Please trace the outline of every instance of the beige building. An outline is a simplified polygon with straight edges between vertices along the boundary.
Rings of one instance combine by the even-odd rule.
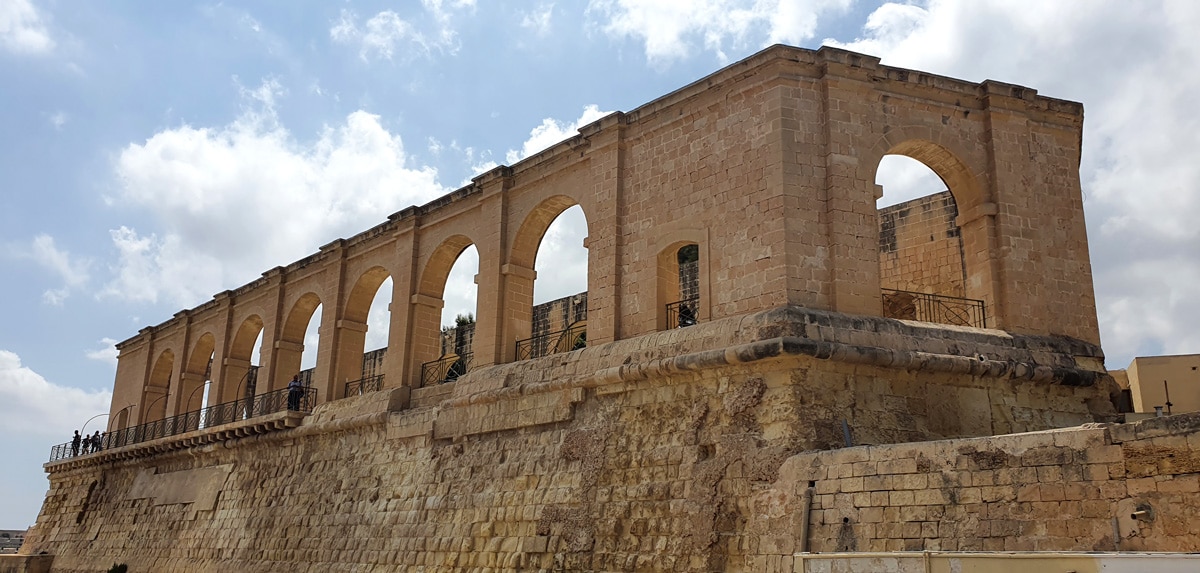
[[[996,81],[973,83],[882,65],[877,58],[832,48],[812,50],[775,46],[630,111],[614,113],[580,129],[577,135],[513,165],[497,167],[442,198],[392,214],[377,225],[152,326],[120,343],[109,439],[100,451],[79,454],[59,445],[46,465],[51,489],[21,552],[52,555],[54,572],[94,571],[122,562],[135,571],[746,571],[779,573],[820,569],[795,553],[881,551],[1197,551],[1200,526],[1200,414],[1119,424],[1112,400],[1120,391],[1103,367],[1078,172],[1083,106]],[[537,248],[555,216],[578,204],[587,218],[587,291],[543,306],[532,304]],[[917,158],[940,176],[948,191],[880,211],[877,207],[876,169],[889,153]],[[456,258],[472,243],[479,252],[477,320],[443,331],[439,324],[446,278]],[[386,351],[365,352],[367,314],[380,283],[393,278]],[[286,384],[301,364],[306,326],[322,304],[316,365],[298,408]],[[201,410],[200,390],[207,379],[216,405]]]
[[[1128,390],[1133,413],[1154,414],[1159,406],[1165,414],[1200,412],[1200,354],[1135,357],[1126,369],[1110,372],[1120,386]]]

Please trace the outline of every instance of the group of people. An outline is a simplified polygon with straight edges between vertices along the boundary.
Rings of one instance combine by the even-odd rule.
[[[79,430],[76,430],[71,442],[72,456],[94,452],[99,452],[102,448],[103,437],[100,431],[96,431],[92,436],[84,436],[80,434]]]

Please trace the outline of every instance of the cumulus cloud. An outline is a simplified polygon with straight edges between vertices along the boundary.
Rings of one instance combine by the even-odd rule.
[[[824,11],[845,10],[851,0],[694,0],[673,1],[651,0],[590,0],[587,11],[596,18],[600,29],[611,37],[637,39],[644,43],[646,58],[653,62],[664,62],[683,58],[693,53],[697,44],[714,53],[723,62],[728,60],[726,50],[765,46],[776,43],[799,44],[814,37],[819,17]]]
[[[1135,355],[1200,351],[1200,337],[1193,325],[1200,321],[1200,252],[1200,169],[1193,157],[1200,146],[1200,121],[1193,109],[1194,94],[1200,91],[1200,75],[1179,73],[1180,62],[1200,62],[1200,46],[1192,38],[1200,20],[1200,4],[1170,0],[1132,4],[1114,1],[1060,2],[980,0],[969,3],[938,1],[915,4],[888,3],[872,12],[858,40],[834,45],[882,56],[883,63],[976,80],[988,78],[1035,87],[1044,95],[1082,101],[1087,109],[1081,172],[1102,334],[1109,367],[1123,367]]]
[[[511,164],[537,153],[575,135],[580,127],[587,125],[611,113],[610,111],[600,111],[597,105],[593,104],[585,106],[581,115],[576,121],[565,123],[552,118],[544,118],[542,123],[531,130],[530,136],[523,144],[521,150],[509,150],[506,155],[506,160]]]
[[[0,430],[10,435],[16,434],[28,438],[53,438],[63,441],[69,439],[72,431],[94,415],[107,412],[111,401],[111,391],[86,391],[81,389],[54,384],[22,364],[19,356],[11,351],[0,350]],[[104,429],[102,424],[96,428]]]
[[[268,268],[298,260],[334,238],[352,235],[380,223],[390,214],[412,204],[420,204],[445,193],[432,167],[412,167],[400,137],[387,131],[377,116],[360,110],[349,114],[341,124],[326,127],[312,142],[300,141],[278,122],[274,106],[282,91],[271,81],[245,93],[250,102],[243,114],[226,126],[212,127],[181,126],[157,132],[142,144],[132,143],[119,153],[115,167],[119,183],[117,201],[152,213],[157,228],[147,230],[124,226],[112,231],[112,240],[119,257],[114,269],[115,277],[103,290],[100,296],[152,303],[164,298],[176,305],[192,306],[219,291],[248,282]]]
[[[330,37],[334,42],[359,46],[359,57],[365,61],[373,58],[391,60],[398,54],[403,61],[419,54],[428,57],[435,53],[457,54],[459,42],[453,19],[461,13],[471,13],[474,9],[474,0],[423,0],[423,22],[415,23],[402,17],[395,11],[385,10],[360,23],[357,14],[348,10],[343,10],[338,21],[330,28]]]
[[[58,248],[53,237],[45,234],[39,234],[27,245],[14,246],[10,248],[16,257],[31,260],[54,275],[63,283],[60,287],[43,291],[43,302],[50,305],[61,306],[73,291],[88,283],[90,276],[90,268],[92,263],[89,259],[72,256],[69,252]]]
[[[27,54],[38,54],[50,52],[54,48],[55,43],[48,32],[41,16],[30,0],[7,0],[0,3],[0,46],[12,52]]]
[[[540,5],[536,8],[524,13],[520,24],[524,28],[530,30],[539,36],[544,36],[550,31],[554,5],[553,3],[549,3]]]
[[[86,351],[85,356],[90,359],[99,361],[110,365],[115,371],[118,361],[118,353],[116,345],[118,341],[114,339],[105,337],[98,341],[100,347],[94,350]]]

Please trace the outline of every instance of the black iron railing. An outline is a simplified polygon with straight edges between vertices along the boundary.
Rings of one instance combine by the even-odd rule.
[[[686,327],[696,324],[698,320],[699,298],[696,297],[670,303],[666,305],[667,328],[670,329]]]
[[[422,364],[421,385],[423,387],[456,381],[460,377],[468,372],[472,361],[473,353],[465,353],[461,355],[452,355]]]
[[[516,345],[517,361],[546,356],[553,354],[572,351],[586,347],[586,323],[577,323],[564,330],[550,333],[518,341]]]
[[[213,427],[280,412],[289,409],[305,412],[311,412],[316,403],[316,388],[304,387],[294,400],[295,404],[289,404],[289,389],[282,389],[260,395],[215,405],[202,409],[103,434],[99,438],[98,446],[89,438],[77,447],[71,442],[53,446],[49,462],[180,434],[201,429]]]
[[[378,375],[368,376],[361,379],[346,383],[344,396],[348,397],[361,395],[370,392],[381,390],[384,374],[376,374]]]
[[[884,316],[890,318],[905,319],[946,324],[986,328],[986,310],[984,301],[980,300],[889,289],[882,289]]]

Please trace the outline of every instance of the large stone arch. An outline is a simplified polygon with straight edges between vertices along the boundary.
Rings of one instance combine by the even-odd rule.
[[[555,219],[565,211],[573,206],[580,205],[584,210],[585,221],[589,221],[586,209],[575,198],[562,194],[556,194],[541,201],[524,217],[511,245],[508,259],[510,264],[519,266],[532,271],[541,242],[546,232]]]
[[[256,380],[251,380],[252,370],[257,372],[256,365],[252,364],[255,343],[264,329],[264,320],[260,314],[252,313],[243,318],[234,331],[227,348],[220,380],[214,383],[219,384],[216,401],[221,403],[241,399],[255,392]]]
[[[197,338],[183,366],[180,387],[181,394],[179,398],[176,415],[190,411],[199,410],[203,401],[203,390],[209,371],[209,364],[214,354],[216,343],[215,336],[210,332],[205,332]]]
[[[363,356],[366,351],[366,335],[368,331],[368,320],[371,307],[380,288],[391,275],[390,271],[383,266],[375,265],[362,272],[354,281],[346,296],[341,319],[337,321],[338,332],[335,351],[338,357],[334,367],[338,370],[332,374],[336,384],[329,387],[329,391],[333,392],[335,397],[341,397],[345,390],[345,382],[363,378]],[[394,342],[388,340],[389,346]]]
[[[873,182],[880,162],[885,155],[902,155],[916,160],[927,166],[943,181],[953,197],[960,215],[957,223],[961,232],[963,263],[965,272],[964,293],[966,298],[984,301],[987,314],[992,317],[987,326],[998,326],[1003,312],[1002,290],[994,279],[996,275],[996,262],[994,258],[994,227],[990,216],[997,212],[991,196],[986,159],[978,153],[973,154],[956,138],[936,138],[936,133],[924,126],[892,129],[872,146],[864,156],[863,164],[870,167],[871,173],[867,180]],[[877,235],[873,244],[879,244]],[[878,234],[878,227],[871,228]]]
[[[283,388],[291,377],[300,371],[304,346],[304,338],[309,324],[317,307],[322,305],[322,300],[315,292],[309,291],[299,296],[286,314],[279,330],[279,335],[274,345],[274,354],[272,367],[273,377],[269,388],[263,388],[262,380],[259,381],[258,394]]]
[[[432,251],[421,270],[413,300],[412,327],[409,339],[410,351],[413,357],[412,371],[410,375],[412,380],[420,380],[422,364],[438,359],[441,355],[441,315],[444,304],[443,298],[446,284],[453,267],[465,250],[477,243],[465,234],[455,234],[446,238]]]
[[[162,419],[167,416],[167,404],[171,378],[175,363],[175,352],[171,349],[163,349],[154,361],[146,384],[142,392],[141,402],[144,406],[141,410],[141,423]]]
[[[516,357],[515,342],[530,337],[532,330],[532,309],[536,274],[534,267],[538,251],[545,234],[556,218],[569,208],[579,205],[584,212],[585,224],[591,225],[586,208],[573,197],[563,194],[556,194],[543,199],[525,215],[513,238],[506,264],[503,269],[505,275],[503,327],[504,332],[502,354],[508,362]],[[591,261],[589,256],[589,287],[592,280]],[[595,337],[589,332],[590,339]]]

